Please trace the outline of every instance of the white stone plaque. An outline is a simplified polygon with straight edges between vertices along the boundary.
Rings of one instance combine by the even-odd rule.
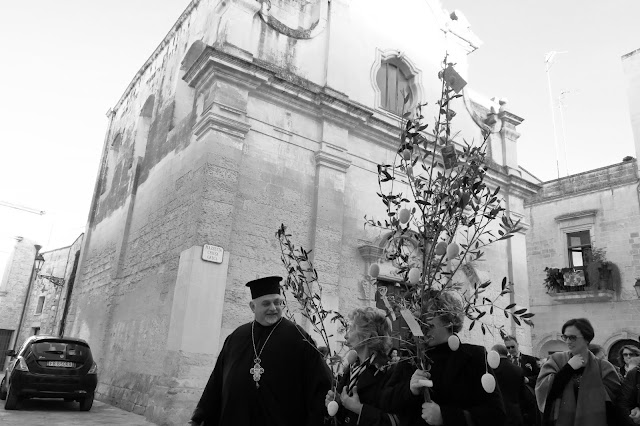
[[[203,247],[202,256],[202,260],[215,263],[222,263],[223,259],[224,249],[221,247],[210,245],[205,244]]]

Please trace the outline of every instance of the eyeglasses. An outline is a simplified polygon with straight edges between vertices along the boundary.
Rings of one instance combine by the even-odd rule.
[[[631,353],[623,353],[622,356],[624,357],[628,357],[637,356]]]
[[[561,339],[565,342],[569,341],[570,342],[576,342],[577,339],[583,336],[569,335],[563,335],[565,334],[561,335]]]
[[[514,349],[515,348],[515,344],[514,346],[506,346],[507,349]]]

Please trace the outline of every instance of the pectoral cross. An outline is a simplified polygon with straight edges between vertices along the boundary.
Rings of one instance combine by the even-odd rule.
[[[264,372],[264,369],[261,367],[259,359],[256,359],[253,368],[250,369],[250,374],[254,375],[253,376],[253,379],[256,383],[256,388],[259,388],[259,381],[261,377],[261,376]]]

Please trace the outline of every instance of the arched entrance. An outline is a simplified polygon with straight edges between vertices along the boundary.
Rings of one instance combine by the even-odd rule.
[[[568,346],[562,340],[555,340],[550,340],[544,343],[540,349],[539,354],[538,354],[540,358],[545,358],[556,352],[568,351]]]

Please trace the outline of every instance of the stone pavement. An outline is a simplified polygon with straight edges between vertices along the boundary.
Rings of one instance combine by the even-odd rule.
[[[20,402],[17,410],[8,411],[4,409],[5,401],[0,401],[0,426],[20,426],[24,425],[35,426],[77,426],[96,425],[113,426],[117,425],[136,426],[150,426],[154,424],[146,421],[144,417],[114,407],[95,400],[92,409],[88,412],[78,411],[78,403],[71,402],[67,403],[62,400],[33,399]]]

